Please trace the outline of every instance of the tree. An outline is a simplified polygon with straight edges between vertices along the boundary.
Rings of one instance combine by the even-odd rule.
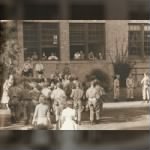
[[[115,75],[118,74],[120,75],[120,83],[122,87],[125,87],[126,85],[126,79],[129,75],[134,64],[129,63],[128,59],[127,55],[128,57],[128,48],[126,44],[125,45],[125,40],[121,41],[123,42],[119,44],[121,44],[121,48],[117,48],[119,47],[118,45],[118,41],[116,38],[116,54],[114,58],[116,59],[113,59],[112,55],[109,53],[111,61],[113,65],[114,73]]]
[[[1,39],[2,39],[0,47],[0,63],[3,65],[4,71],[7,74],[14,74],[18,73],[19,67],[19,62],[20,58],[19,57],[21,52],[21,48],[19,46],[17,38],[16,21],[7,21],[9,22],[2,23]]]

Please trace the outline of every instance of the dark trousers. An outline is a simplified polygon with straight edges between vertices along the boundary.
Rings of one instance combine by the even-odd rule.
[[[19,110],[19,100],[17,98],[13,98],[9,101],[8,105],[11,111],[11,119],[12,123],[16,123],[14,122],[19,121],[18,108]]]
[[[33,115],[33,106],[34,108],[32,101],[30,100],[24,100],[24,118],[25,124],[27,124],[31,123]]]

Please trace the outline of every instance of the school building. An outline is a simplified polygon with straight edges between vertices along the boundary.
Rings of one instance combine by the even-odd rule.
[[[116,61],[118,54],[122,58],[126,56],[128,60],[132,65],[132,72],[139,81],[142,77],[143,73],[150,70],[149,64],[150,52],[150,21],[146,20],[17,20],[17,35],[19,43],[22,49],[22,53],[20,57],[21,65],[27,60],[32,57],[34,65],[38,63],[43,63],[45,69],[45,73],[48,78],[51,73],[57,71],[62,71],[65,67],[69,68],[70,72],[77,75],[82,79],[94,69],[100,69],[106,73],[112,78],[114,74],[112,60]],[[82,52],[85,58],[76,60],[73,55],[78,52]],[[53,54],[59,59],[57,60],[48,60],[47,58]],[[91,51],[94,55],[95,59],[93,60],[89,60],[88,56]]]

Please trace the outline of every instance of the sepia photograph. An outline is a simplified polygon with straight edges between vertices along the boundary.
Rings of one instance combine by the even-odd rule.
[[[53,130],[149,130],[150,74],[149,60],[150,52],[150,22],[145,20],[16,20],[2,20],[1,22],[3,39],[1,47],[1,72],[3,75],[1,81],[1,106],[0,113],[1,125],[0,129],[9,130],[25,130],[39,128],[45,128]]]
[[[149,150],[150,146],[149,140],[150,120],[149,109],[150,111],[150,7],[147,0],[116,0],[112,1],[108,0],[68,0],[56,1],[52,0],[22,1],[15,0],[11,3],[5,0],[1,0],[0,3],[0,103],[0,149],[29,150],[45,150],[54,149],[67,150],[72,149],[117,150],[124,149]]]

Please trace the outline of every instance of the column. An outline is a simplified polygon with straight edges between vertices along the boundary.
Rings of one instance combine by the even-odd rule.
[[[17,23],[17,31],[18,43],[21,50],[20,57],[19,56],[20,67],[22,67],[24,63],[24,52],[23,39],[23,22],[20,20],[18,20]]]
[[[144,44],[144,24],[141,24],[141,57],[144,58],[145,58]]]
[[[69,39],[69,24],[68,20],[61,20],[60,23],[60,57],[61,61],[67,62],[70,61],[70,54]]]

